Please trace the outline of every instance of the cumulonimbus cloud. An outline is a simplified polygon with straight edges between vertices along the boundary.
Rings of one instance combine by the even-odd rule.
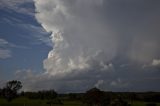
[[[158,21],[160,19],[154,16],[160,17],[160,14],[157,14],[159,6],[155,5],[158,3],[150,4],[146,3],[144,6],[143,2],[135,1],[127,1],[123,0],[120,2],[117,1],[101,0],[40,0],[34,0],[37,13],[36,14],[36,18],[37,20],[47,32],[51,32],[51,39],[53,43],[53,49],[48,53],[48,58],[44,60],[44,64],[45,74],[49,75],[59,80],[66,79],[73,82],[79,81],[78,85],[83,82],[92,81],[88,85],[92,86],[97,85],[97,81],[102,81],[104,85],[111,82],[112,77],[119,79],[115,73],[115,65],[119,65],[131,63],[141,64],[150,63],[153,59],[153,58],[157,57],[160,49],[159,44],[159,38],[158,34],[160,34],[159,30],[156,28],[159,26]],[[151,7],[149,12],[143,8]],[[151,16],[147,14],[153,14]]]
[[[48,73],[52,74],[52,75],[69,73],[73,71],[80,70],[87,70],[91,68],[93,64],[99,64],[99,67],[105,69],[105,67],[111,59],[113,59],[116,53],[117,47],[117,41],[116,36],[110,28],[108,27],[107,23],[108,22],[104,23],[105,20],[100,20],[101,16],[102,15],[97,12],[95,12],[95,8],[98,7],[97,11],[100,11],[101,6],[103,1],[99,1],[99,2],[93,0],[89,2],[90,1],[80,1],[68,2],[62,1],[55,0],[46,2],[42,1],[38,1],[36,2],[37,12],[36,16],[38,20],[47,31],[52,33],[51,37],[53,42],[53,50],[50,51],[48,57],[44,62],[44,67]],[[84,5],[83,9],[82,10],[81,6]],[[46,15],[50,15],[47,18]]]

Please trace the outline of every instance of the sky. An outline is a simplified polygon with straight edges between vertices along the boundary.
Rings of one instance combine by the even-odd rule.
[[[160,91],[160,41],[160,0],[0,0],[0,86],[2,87],[7,81],[15,79],[20,80],[23,84],[23,91],[34,91],[48,89],[54,89],[58,92],[66,93],[69,92],[83,92],[91,88],[96,87],[102,90],[109,91]]]

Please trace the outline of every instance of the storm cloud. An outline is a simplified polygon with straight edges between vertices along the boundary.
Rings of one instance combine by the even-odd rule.
[[[160,87],[158,85],[160,73],[156,66],[150,64],[159,64],[159,61],[154,60],[159,60],[160,56],[160,48],[159,44],[160,38],[160,19],[160,1],[142,0],[95,0],[34,0],[37,14],[35,15],[37,20],[47,32],[52,33],[50,38],[53,44],[53,49],[48,53],[48,57],[44,61],[44,73],[38,75],[38,79],[35,83],[39,85],[46,81],[47,88],[54,88],[59,91],[63,92],[68,91],[82,91],[95,86],[105,90],[112,90],[118,91],[123,90],[127,91],[131,90],[135,91],[150,90],[158,90]]]

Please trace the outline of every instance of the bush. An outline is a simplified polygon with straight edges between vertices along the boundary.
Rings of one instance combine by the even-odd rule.
[[[156,103],[147,103],[146,106],[157,106]]]
[[[83,102],[88,105],[91,106],[106,106],[107,104],[105,103],[109,103],[108,102],[105,97],[105,93],[102,91],[100,91],[100,90],[96,88],[93,88],[89,90],[85,93],[84,97],[84,101]]]
[[[54,100],[50,100],[45,103],[51,106],[53,105],[51,104],[55,105],[53,104],[58,105],[63,105],[62,101],[59,99],[52,99]]]
[[[112,101],[111,100],[110,106],[131,106],[126,102],[128,101],[123,100],[121,96],[119,96],[116,98]]]

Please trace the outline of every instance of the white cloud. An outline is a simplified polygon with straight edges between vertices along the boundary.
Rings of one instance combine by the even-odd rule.
[[[0,38],[0,59],[5,59],[11,57],[11,51],[8,49],[5,48],[10,45],[8,41],[5,40]]]
[[[0,38],[0,46],[8,45],[9,43],[5,40]]]
[[[11,51],[10,50],[0,49],[0,59],[5,59],[11,57]]]
[[[12,52],[10,48],[27,48],[25,47],[20,45],[16,45],[7,41],[7,40],[0,38],[0,59],[4,59],[12,57],[11,53],[12,55]]]
[[[34,9],[30,8],[22,7],[23,4],[28,3],[33,3],[33,0],[1,0],[0,3],[0,9],[3,8],[5,9],[6,8],[10,9],[19,13],[31,15],[34,15]]]
[[[152,62],[152,66],[160,66],[160,60],[158,59],[154,59]]]
[[[96,21],[93,18],[91,21],[92,16],[96,17],[94,18],[98,18],[98,17],[97,13],[94,13],[94,7],[96,6],[100,8],[102,0],[98,2],[93,0],[89,1],[81,1],[77,0],[73,2],[73,4],[72,8],[69,8],[69,5],[72,5],[72,2],[68,2],[56,0],[50,0],[46,2],[39,0],[37,1],[35,0],[35,4],[37,12],[36,16],[38,20],[47,31],[52,33],[51,37],[53,42],[53,48],[54,48],[49,54],[49,58],[44,61],[44,67],[46,70],[46,72],[55,75],[59,73],[64,74],[69,72],[69,73],[75,70],[90,70],[92,64],[99,64],[99,67],[103,67],[103,70],[109,68],[105,64],[114,57],[115,53],[116,53],[115,49],[116,49],[116,40],[114,39],[115,35],[111,34],[109,29],[106,29],[106,25],[101,21],[100,20]],[[87,12],[88,8],[91,14],[89,16]],[[85,4],[84,8],[82,9],[80,5]],[[108,39],[102,39],[105,35]],[[111,39],[115,44],[111,44]],[[97,40],[101,40],[101,42],[96,42]],[[88,17],[89,18],[85,17],[82,16],[87,15]],[[85,24],[85,20],[88,23],[90,24]],[[99,30],[99,27],[101,27],[101,30]],[[104,63],[102,64],[100,65],[100,63]],[[48,16],[49,14],[49,17],[45,17]],[[90,39],[89,41],[87,40]]]
[[[134,3],[129,2],[131,1],[122,1],[122,3],[110,1],[100,0],[102,1],[92,0],[46,0],[48,1],[40,0],[34,0],[37,13],[36,16],[37,20],[47,32],[51,33],[51,37],[52,45],[53,49],[48,53],[48,57],[43,62],[45,71],[41,77],[44,75],[48,78],[49,81],[54,82],[49,86],[53,86],[57,89],[74,89],[73,85],[74,86],[80,86],[87,85],[88,87],[92,87],[98,84],[103,80],[103,84],[100,86],[106,89],[114,87],[126,87],[129,81],[122,81],[121,77],[126,76],[128,78],[132,77],[131,73],[138,75],[139,71],[133,71],[133,69],[139,69],[139,64],[145,64],[151,61],[155,57],[159,55],[159,29],[157,29],[159,20],[157,13],[159,13],[159,6],[155,7],[149,11],[143,9],[153,6],[150,4],[145,4],[141,2],[134,1]],[[130,62],[135,65],[127,65],[119,69],[117,68],[119,64],[131,64],[127,62]],[[123,7],[123,2],[128,5]],[[132,71],[129,74],[128,70]]]
[[[53,46],[52,43],[51,39],[49,37],[49,33],[46,32],[41,26],[37,26],[30,24],[17,24],[18,27],[22,28],[26,31],[28,31],[30,36],[25,37],[27,36],[25,35],[22,37],[29,38],[30,40],[31,36],[33,37],[32,40],[33,38],[37,41],[33,42],[30,43],[34,44],[41,44],[42,43],[48,46]]]
[[[11,47],[20,48],[21,46],[16,45],[9,42],[4,39],[0,38],[0,48],[7,48]]]

